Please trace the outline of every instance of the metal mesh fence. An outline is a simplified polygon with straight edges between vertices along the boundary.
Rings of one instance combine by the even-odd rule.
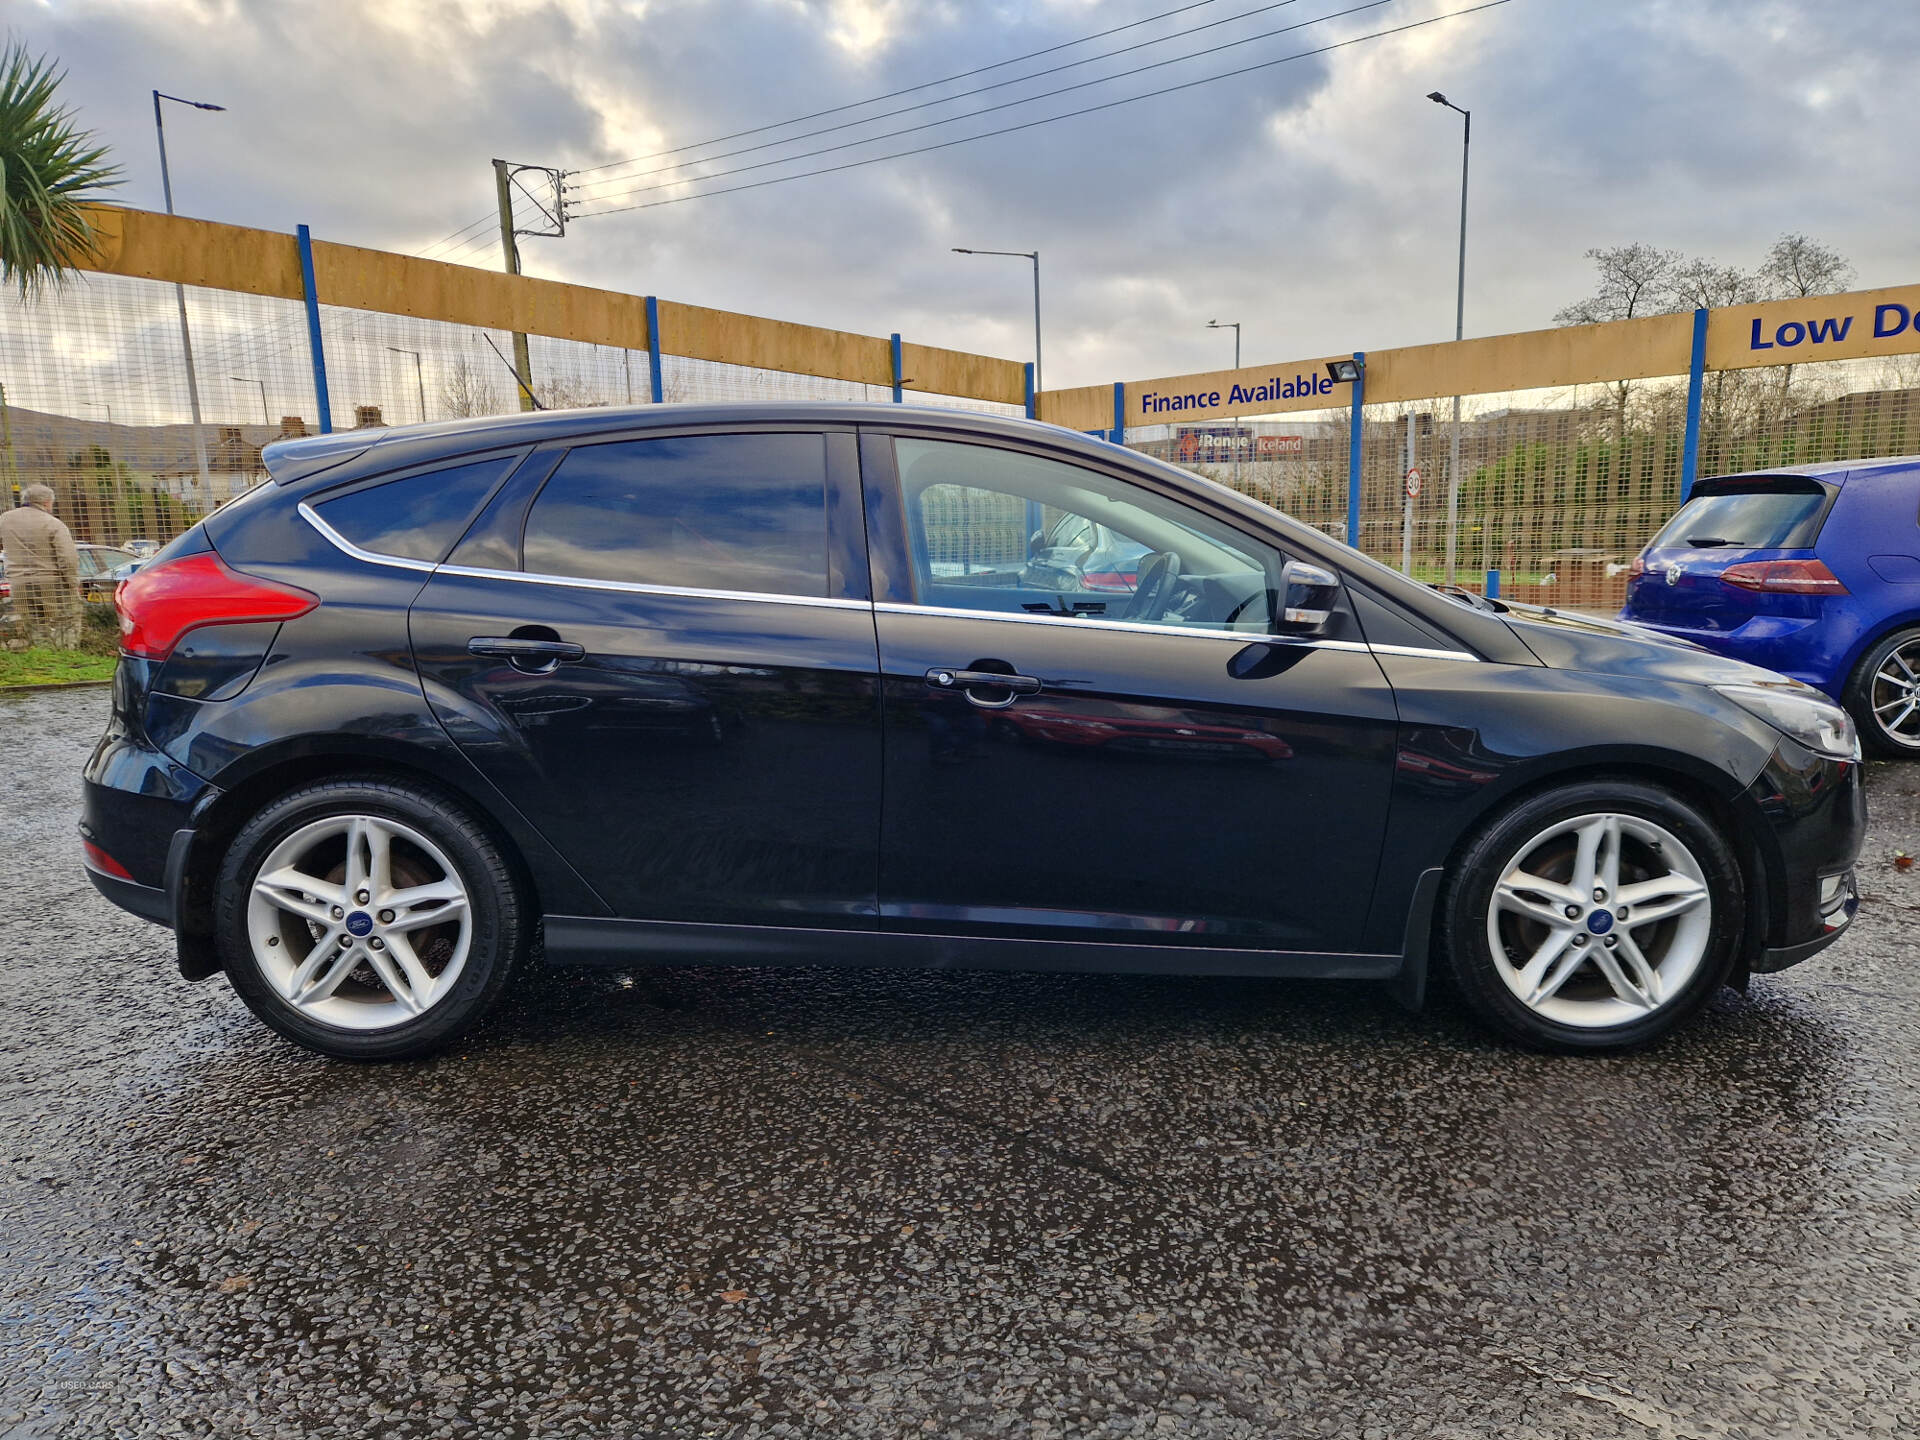
[[[1686,429],[1686,379],[1672,378],[1468,397],[1461,408],[1456,577],[1479,590],[1488,571],[1499,571],[1502,592],[1511,598],[1583,609],[1616,610],[1622,604],[1631,559],[1678,507]],[[1697,472],[1700,477],[1806,463],[1904,454],[1920,449],[1920,358],[1902,357],[1711,373],[1704,377]],[[1350,416],[1344,409],[1222,423],[1131,428],[1126,443],[1230,486],[1341,538],[1346,538]],[[1453,401],[1449,398],[1364,407],[1359,548],[1428,582],[1446,578]],[[1405,479],[1411,465],[1423,473],[1419,496],[1407,497]]]
[[[0,296],[0,477],[13,504],[29,484],[52,485],[60,512],[81,542],[115,547],[135,538],[165,542],[211,508],[265,478],[259,452],[275,439],[317,432],[319,421],[304,305],[298,301],[187,287],[184,293],[202,423],[196,448],[178,301],[171,283],[84,273],[32,303]],[[424,319],[321,305],[320,319],[335,429],[376,427],[512,412],[520,408],[510,333]],[[534,392],[546,408],[647,403],[651,394],[648,351],[528,336]],[[889,387],[664,355],[661,386],[666,402],[888,400]],[[1018,407],[910,391],[909,401],[1018,415]]]

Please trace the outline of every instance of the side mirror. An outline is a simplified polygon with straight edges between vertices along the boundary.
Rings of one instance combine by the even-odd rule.
[[[1281,573],[1282,609],[1280,617],[1283,626],[1317,632],[1330,618],[1335,594],[1340,584],[1338,576],[1324,567],[1301,561],[1288,561],[1283,565]]]

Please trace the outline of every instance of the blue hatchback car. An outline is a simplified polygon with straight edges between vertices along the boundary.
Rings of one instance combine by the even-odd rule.
[[[1878,754],[1920,756],[1920,455],[1822,464],[1701,480],[1690,499],[1635,560],[1622,618],[1804,681],[1840,701],[1854,716],[1866,746]]]

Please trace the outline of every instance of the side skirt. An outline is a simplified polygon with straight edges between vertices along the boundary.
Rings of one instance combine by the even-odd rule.
[[[1386,979],[1402,973],[1401,955],[1348,954],[941,935],[610,919],[551,915],[544,918],[546,958],[550,965],[634,966],[659,964],[872,967],[1306,978]]]

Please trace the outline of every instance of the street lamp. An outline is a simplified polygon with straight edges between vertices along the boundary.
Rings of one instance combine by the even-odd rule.
[[[212,490],[207,453],[202,426],[201,411],[183,285],[176,282],[175,287],[192,421],[191,430],[202,496],[210,501]],[[174,209],[165,141],[161,102],[167,100],[204,111],[224,111],[226,107],[165,94],[155,89],[152,94],[166,213],[173,216]]]
[[[420,352],[399,347],[387,346],[388,351],[411,356],[414,360],[416,372],[416,383],[421,424],[426,422],[426,416]]]
[[[1041,345],[1040,262],[1039,252],[1014,252],[953,247],[953,253],[1021,258],[1026,258],[1032,261],[1034,284],[1035,360],[1034,390],[1036,395],[1042,390]]]
[[[230,376],[230,379],[240,383],[256,385],[259,389],[263,418],[263,424],[272,424],[266,398],[264,381],[250,377]]]
[[[1234,367],[1237,372],[1241,367],[1241,322],[1220,322],[1211,319],[1205,328],[1220,329],[1231,328],[1235,335],[1235,354]],[[1236,433],[1234,437],[1234,477],[1237,489],[1240,479],[1240,454],[1239,437]],[[1237,414],[1232,418],[1237,433],[1239,418]]]
[[[1471,112],[1450,102],[1441,91],[1428,93],[1426,98],[1463,116],[1462,192],[1456,308],[1456,343],[1464,337],[1464,290],[1467,232],[1468,171],[1470,152]],[[1461,396],[1453,397],[1453,410],[1450,443],[1446,578],[1448,584],[1455,584],[1458,532],[1458,516],[1460,481]]]
[[[113,423],[111,404],[104,402],[81,401],[81,403],[91,408],[101,408],[105,410],[107,418],[107,423],[110,427]]]

